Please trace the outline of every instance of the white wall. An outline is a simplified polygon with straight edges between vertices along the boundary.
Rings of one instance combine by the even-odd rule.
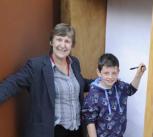
[[[121,80],[123,80],[127,82],[131,81],[136,71],[137,70],[129,70],[130,67],[134,67],[139,65],[140,62],[144,62],[148,67],[149,57],[150,40],[151,28],[152,7],[153,3],[152,0],[108,0],[107,14],[106,37],[106,52],[110,52],[114,54],[119,58],[120,64],[120,76]],[[146,97],[147,81],[147,77],[148,71],[146,71],[141,81],[138,92],[134,95],[128,98],[128,117],[127,115],[128,120],[127,129],[125,135],[125,137],[143,137],[144,127],[144,121],[145,109]]]

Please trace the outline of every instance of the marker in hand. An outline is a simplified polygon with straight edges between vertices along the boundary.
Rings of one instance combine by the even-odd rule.
[[[131,67],[130,70],[138,69],[140,67],[138,66],[134,67]],[[143,68],[146,68],[145,64],[144,66],[143,64],[141,67],[141,71]]]
[[[136,67],[131,67],[130,70],[133,70],[138,68],[138,66]]]

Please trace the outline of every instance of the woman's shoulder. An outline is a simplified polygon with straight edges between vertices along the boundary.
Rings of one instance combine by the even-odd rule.
[[[29,59],[28,59],[27,63],[29,64],[29,62],[34,69],[39,69],[45,65],[46,64],[50,64],[50,59],[49,55],[43,55],[41,56],[33,57]]]
[[[77,62],[79,63],[79,59],[77,57],[70,55],[72,56],[69,56],[72,61]]]
[[[33,62],[40,62],[46,60],[50,58],[48,55],[41,55],[43,56],[38,56],[30,58],[29,60]]]

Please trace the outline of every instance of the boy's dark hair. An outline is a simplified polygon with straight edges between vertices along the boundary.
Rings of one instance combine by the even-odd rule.
[[[98,70],[101,71],[103,67],[104,66],[111,67],[115,67],[115,66],[119,67],[119,62],[117,58],[117,57],[110,53],[106,53],[101,56],[100,57],[98,61]]]

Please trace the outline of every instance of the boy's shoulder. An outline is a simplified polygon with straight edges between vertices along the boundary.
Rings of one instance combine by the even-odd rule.
[[[125,85],[130,84],[126,82],[119,79],[118,79],[116,83],[114,84],[117,85]]]
[[[89,93],[92,94],[100,94],[104,93],[104,89],[97,85],[93,84],[91,84],[90,87]]]
[[[91,85],[89,91],[86,96],[85,99],[86,100],[98,99],[99,97],[103,97],[104,95],[104,94],[103,90],[98,87],[95,85]]]
[[[117,80],[117,82],[113,85],[115,85],[117,89],[124,90],[127,86],[128,88],[130,84],[126,82],[121,80]]]

